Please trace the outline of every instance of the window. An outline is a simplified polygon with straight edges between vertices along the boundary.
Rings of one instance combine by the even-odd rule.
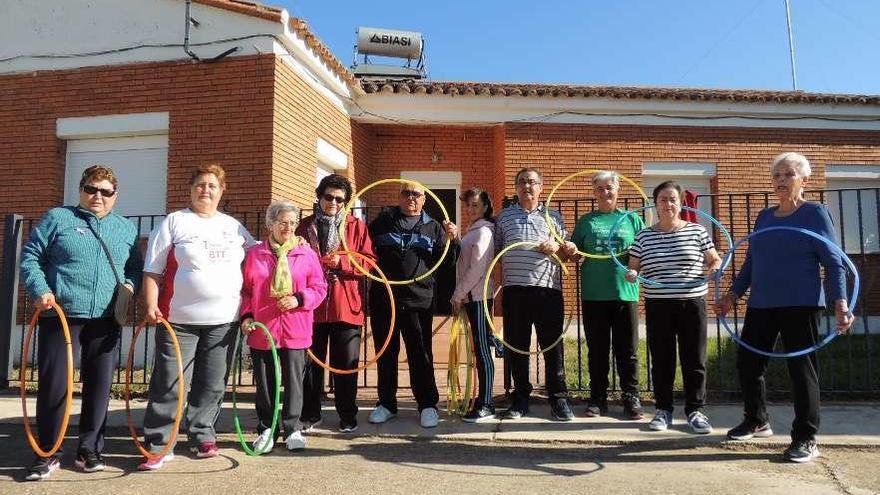
[[[679,184],[684,191],[690,191],[698,196],[697,208],[711,216],[712,210],[711,198],[707,196],[711,193],[711,179],[715,176],[716,170],[714,164],[698,163],[646,163],[643,167],[643,177],[642,186],[646,194],[650,198],[655,187],[665,181],[672,180]],[[698,215],[697,222],[704,226],[711,235],[713,225],[711,221],[704,217]]]
[[[854,254],[880,252],[880,238],[878,238],[878,201],[880,194],[880,166],[863,166],[829,165],[826,171],[826,190],[824,201],[830,212],[841,243],[847,253]]]

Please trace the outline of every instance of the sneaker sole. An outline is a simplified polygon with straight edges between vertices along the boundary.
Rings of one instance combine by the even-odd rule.
[[[728,432],[727,438],[728,440],[739,441],[745,441],[749,440],[753,438],[765,438],[773,436],[773,431],[769,428],[765,430],[758,431],[752,434],[736,436],[730,435]]]
[[[372,424],[382,424],[387,422],[396,417],[396,414],[394,414],[382,420],[377,420],[373,418],[368,418],[368,422]]]
[[[357,431],[358,427],[356,426],[354,427],[346,428],[342,428],[339,430],[341,434],[342,433],[352,433],[356,431]]]
[[[668,430],[669,426],[654,426],[649,424],[649,429],[653,431],[664,431]]]
[[[476,418],[461,418],[462,421],[469,424],[476,424],[493,422],[498,420],[497,416],[491,415],[492,416],[487,416]]]
[[[793,458],[785,457],[786,460],[792,462],[800,464],[810,462],[819,457],[820,454],[817,448],[810,456],[801,458]]]
[[[713,429],[712,428],[704,429],[697,428],[691,427],[692,432],[696,434],[708,434],[712,433]]]
[[[104,471],[107,465],[102,464],[89,468],[86,467],[84,462],[78,461],[80,460],[75,460],[74,465],[79,469],[86,473],[91,473]]]
[[[551,416],[554,421],[563,422],[569,422],[573,420],[573,415],[572,417],[564,416],[558,416],[554,414],[554,415]]]

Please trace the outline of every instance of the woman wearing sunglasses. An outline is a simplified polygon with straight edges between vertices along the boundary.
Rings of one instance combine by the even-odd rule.
[[[112,302],[117,283],[117,272],[131,291],[140,283],[142,260],[139,249],[137,228],[131,221],[111,211],[117,199],[118,181],[113,171],[101,165],[92,165],[83,172],[79,189],[79,205],[50,209],[33,230],[22,251],[21,272],[28,293],[38,309],[49,310],[55,302],[61,306],[68,319],[72,342],[75,356],[81,353],[82,402],[77,453],[74,464],[85,472],[101,471],[106,467],[101,454],[104,444],[104,430],[121,328],[113,316]],[[38,383],[37,413],[38,441],[42,449],[48,450],[57,437],[63,417],[67,378],[65,345],[59,317],[53,312],[44,312],[39,320],[37,351]],[[48,458],[37,457],[26,473],[26,480],[45,480],[60,467],[61,451]],[[98,235],[112,255],[115,267],[111,266]]]
[[[351,369],[358,366],[361,341],[361,328],[365,320],[364,302],[361,292],[362,273],[352,265],[349,258],[333,253],[343,247],[338,235],[340,224],[345,221],[346,243],[350,249],[375,260],[371,241],[365,223],[350,214],[343,218],[342,213],[352,194],[352,186],[347,178],[334,174],[323,178],[316,189],[317,202],[314,213],[301,221],[296,234],[305,238],[320,257],[328,285],[327,297],[314,313],[315,323],[311,350],[319,360],[326,362],[329,342],[330,366],[339,369]],[[336,410],[339,416],[339,431],[348,433],[357,430],[357,374],[334,375],[334,394]],[[307,430],[321,422],[321,398],[324,388],[324,368],[311,361],[306,366],[302,419]],[[362,266],[369,268],[369,264],[361,262]]]

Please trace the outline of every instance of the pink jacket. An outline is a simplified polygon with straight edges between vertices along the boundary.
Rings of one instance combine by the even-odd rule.
[[[276,258],[267,241],[252,248],[247,252],[244,263],[244,277],[241,294],[242,298],[240,313],[242,317],[250,316],[256,321],[264,324],[269,330],[278,348],[303,349],[310,347],[312,340],[313,310],[325,299],[327,291],[327,284],[318,258],[307,242],[303,242],[287,254],[292,276],[293,292],[302,296],[302,306],[283,313],[277,308],[276,300],[270,296],[270,287],[276,264]],[[247,342],[250,347],[260,350],[271,349],[264,333],[259,328],[248,336]]]
[[[451,300],[463,302],[483,300],[483,292],[487,269],[494,256],[494,245],[493,241],[494,223],[484,219],[477,219],[469,228],[467,232],[462,238],[456,270],[456,286]],[[491,299],[494,289],[494,284],[490,279],[489,288],[489,296]]]

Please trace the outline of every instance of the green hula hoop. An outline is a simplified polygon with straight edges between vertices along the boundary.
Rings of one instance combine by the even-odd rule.
[[[264,324],[255,321],[251,324],[261,329],[264,333],[269,343],[273,358],[275,375],[274,412],[270,428],[273,433],[273,443],[275,439],[274,434],[276,430],[280,410],[281,386],[281,375],[280,362],[275,343],[268,329]],[[233,412],[233,421],[238,440],[245,453],[250,456],[258,456],[263,454],[250,448],[244,438],[238,413],[237,402],[237,387],[235,379],[233,378],[232,398]],[[242,350],[246,344],[245,339],[243,335],[237,348],[234,360],[233,377],[237,375],[240,369],[240,362]]]

